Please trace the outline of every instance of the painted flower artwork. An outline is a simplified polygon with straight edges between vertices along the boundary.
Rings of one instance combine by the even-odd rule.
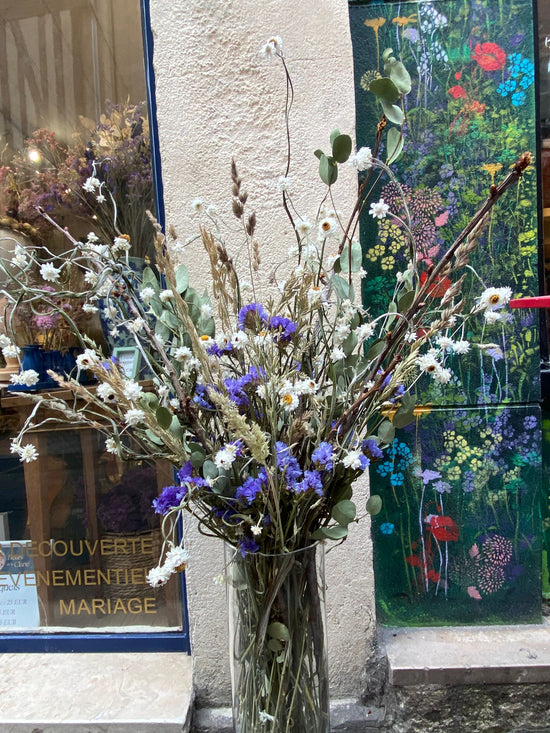
[[[469,327],[459,319],[433,342],[421,365],[426,377],[416,384],[416,424],[405,428],[371,472],[372,491],[381,494],[384,508],[374,520],[378,613],[382,622],[402,624],[481,623],[536,620],[540,615],[540,433],[538,322],[534,311],[510,311],[505,307],[511,298],[538,293],[537,267],[536,178],[533,172],[522,180],[513,196],[491,218],[463,283],[464,299],[483,308],[483,319]],[[511,149],[535,144],[534,57],[531,2],[478,0],[468,3],[445,0],[432,3],[385,3],[368,6],[350,5],[354,49],[359,142],[379,112],[367,91],[382,72],[383,60],[377,49],[394,48],[411,74],[413,84],[404,106],[406,134],[401,155],[391,166],[403,186],[405,196],[399,198],[392,182],[380,182],[378,195],[387,207],[383,220],[364,215],[362,223],[363,266],[370,276],[363,283],[363,303],[375,315],[380,312],[396,277],[407,278],[407,233],[398,220],[407,209],[418,245],[417,260],[422,283],[450,244],[449,233],[462,230],[468,216],[512,162]],[[434,303],[442,302],[452,283],[444,275],[432,284],[426,296]]]

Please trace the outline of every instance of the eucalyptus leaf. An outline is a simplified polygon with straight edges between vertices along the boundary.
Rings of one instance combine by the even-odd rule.
[[[385,341],[382,339],[377,339],[372,343],[367,352],[366,357],[366,361],[371,361],[381,354],[385,347]]]
[[[412,83],[411,82],[411,78],[404,64],[400,61],[396,61],[391,64],[390,77],[392,81],[403,95],[408,94],[411,90]]]
[[[386,328],[390,328],[394,321],[396,316],[391,314],[396,314],[398,310],[395,301],[390,301],[388,308],[388,316],[386,322]]]
[[[395,435],[395,426],[388,420],[384,420],[381,424],[378,429],[377,435],[381,442],[389,445],[393,442]]]
[[[332,142],[332,157],[339,163],[343,163],[347,161],[352,151],[352,141],[350,136],[346,134],[342,134],[337,136]]]
[[[150,430],[148,428],[145,432],[145,434],[149,440],[153,443],[158,446],[163,446],[164,444],[162,440]]]
[[[318,149],[314,151],[314,154],[319,160],[323,154],[324,155],[323,151],[319,149]]]
[[[344,539],[348,535],[348,531],[347,527],[340,526],[328,527],[321,528],[322,537],[327,539],[336,540]]]
[[[290,635],[288,628],[281,622],[276,621],[269,624],[267,628],[267,632],[268,636],[274,639],[281,641],[289,641]]]
[[[382,108],[387,119],[391,122],[397,125],[401,125],[404,121],[404,114],[401,108],[395,105],[385,101],[381,100]]]
[[[414,407],[408,408],[400,407],[396,412],[392,420],[394,426],[398,429],[405,427],[415,421]]]
[[[169,428],[170,432],[178,438],[181,439],[183,436],[183,428],[178,419],[177,416],[173,415]]]
[[[271,651],[276,653],[280,652],[284,648],[282,644],[278,639],[272,638],[267,641],[267,646]]]
[[[398,308],[400,313],[405,313],[409,309],[413,302],[416,296],[415,290],[410,290],[400,297],[398,303]]]
[[[330,141],[331,147],[333,144],[335,139],[341,134],[338,128],[336,128],[332,130],[330,134]]]
[[[342,344],[342,348],[347,358],[351,355],[358,343],[357,337],[355,333],[351,332],[346,338]]]
[[[400,156],[402,152],[404,144],[404,138],[401,132],[396,128],[393,127],[388,130],[387,143],[387,164],[396,162]]]
[[[189,285],[189,275],[188,270],[186,266],[182,264],[177,269],[175,274],[176,280],[176,284],[177,290],[179,294],[183,294],[187,289]]]
[[[149,267],[145,267],[143,270],[141,278],[142,278],[141,289],[143,289],[146,287],[151,287],[157,294],[160,290],[159,283],[154,271]]]
[[[351,272],[358,272],[362,265],[362,251],[360,243],[354,240],[351,244]],[[338,261],[341,271],[348,273],[350,270],[349,266],[350,262],[350,254],[349,242],[344,247]]]
[[[356,506],[352,501],[344,500],[337,503],[333,508],[331,515],[334,520],[340,525],[347,528],[347,525],[355,519],[356,515]]]
[[[366,511],[372,516],[378,515],[381,510],[383,505],[382,498],[378,495],[375,494],[370,496],[366,503]]]
[[[197,468],[201,468],[205,461],[206,454],[202,446],[197,443],[192,443],[189,445],[190,453],[190,460],[193,467]]]
[[[399,90],[391,79],[387,77],[383,77],[373,80],[369,86],[369,90],[375,94],[382,102],[387,104],[392,105],[399,100],[401,95]]]
[[[208,459],[204,463],[202,468],[203,476],[206,478],[216,479],[219,475],[219,471],[215,464],[212,460]]]
[[[388,48],[383,51],[382,55],[382,59],[385,63],[393,54],[393,50],[392,48]]]
[[[141,405],[150,410],[155,411],[158,405],[159,405],[159,401],[157,395],[153,392],[145,392],[140,396],[139,401]]]
[[[170,410],[163,406],[159,406],[156,411],[155,415],[157,422],[161,428],[165,429],[169,429],[171,425],[172,421],[172,414]]]
[[[353,286],[346,280],[339,275],[335,275],[332,280],[332,284],[337,296],[340,302],[348,299],[353,303],[354,295]]]
[[[320,156],[319,169],[319,174],[322,180],[326,185],[330,186],[336,182],[338,175],[338,169],[337,165],[332,158],[327,157],[324,153]]]

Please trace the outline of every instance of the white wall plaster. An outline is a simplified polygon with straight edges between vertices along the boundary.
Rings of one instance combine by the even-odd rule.
[[[194,0],[151,0],[158,119],[167,222],[175,227],[181,241],[197,234],[198,222],[190,216],[190,202],[197,196],[216,207],[232,225],[230,163],[234,157],[258,220],[257,236],[261,249],[263,282],[258,286],[262,294],[272,267],[288,260],[287,251],[293,243],[292,227],[282,210],[274,182],[285,172],[286,144],[284,121],[285,77],[279,61],[265,62],[257,53],[270,35],[280,35],[294,85],[295,101],[291,113],[293,194],[301,214],[313,220],[324,192],[313,153],[316,148],[329,148],[329,132],[336,127],[353,135],[355,117],[353,71],[347,0],[239,0],[235,2]],[[335,696],[351,696],[360,694],[361,678],[374,632],[373,585],[369,531],[366,521],[353,528],[347,541],[330,552],[327,559],[329,646],[332,691]],[[191,556],[187,574],[188,595],[195,685],[200,703],[215,705],[229,701],[225,590],[211,579],[223,571],[223,551],[218,541],[202,537],[190,524],[186,537]],[[199,242],[190,247],[185,259],[198,290],[210,281],[206,260]],[[351,210],[357,183],[352,169],[344,171],[335,189],[337,207],[344,212]],[[357,488],[360,498],[366,494],[365,484]]]

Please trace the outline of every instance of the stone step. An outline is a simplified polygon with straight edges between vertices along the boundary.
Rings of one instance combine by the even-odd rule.
[[[388,658],[390,683],[397,686],[428,684],[461,685],[490,684],[518,684],[550,682],[550,624],[545,617],[543,623],[535,625],[383,629],[382,639]]]
[[[181,733],[189,730],[192,710],[191,656],[181,653],[96,653],[0,654],[0,678],[3,682],[0,696],[0,733]]]

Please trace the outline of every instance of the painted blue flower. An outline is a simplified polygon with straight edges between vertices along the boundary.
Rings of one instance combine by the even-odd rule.
[[[523,424],[525,429],[529,430],[534,428],[537,427],[537,422],[538,424],[537,418],[533,415],[529,415],[524,418]]]
[[[391,535],[393,532],[395,528],[394,524],[387,522],[380,524],[380,530],[382,534],[387,535]]]
[[[512,96],[511,101],[514,106],[520,106],[524,104],[526,99],[526,95],[525,92],[521,91],[516,91]]]
[[[451,493],[451,485],[448,483],[444,481],[441,480],[434,483],[433,487],[437,492],[441,494],[446,493]]]
[[[400,472],[396,472],[398,473],[392,473],[390,476],[390,481],[393,486],[399,486],[403,484],[404,480],[404,475]]]

